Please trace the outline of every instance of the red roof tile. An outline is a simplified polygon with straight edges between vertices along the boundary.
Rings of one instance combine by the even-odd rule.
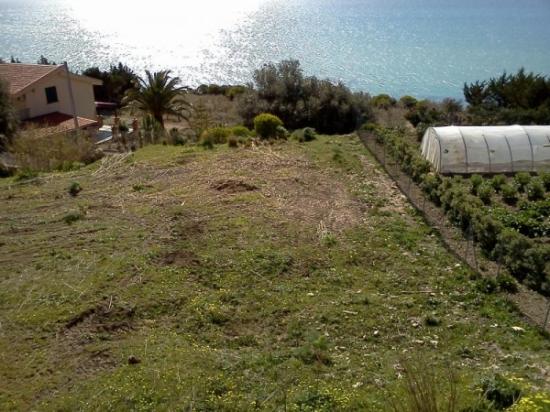
[[[0,64],[0,78],[7,81],[10,87],[10,93],[15,94],[23,90],[27,87],[44,77],[62,67],[58,65],[42,65],[16,64],[11,63],[7,64]]]
[[[41,134],[46,136],[75,130],[74,118],[71,116],[57,112],[33,118],[25,121],[28,126],[34,126],[38,128]],[[77,116],[79,128],[85,128],[98,126],[100,124],[95,120],[89,119]]]

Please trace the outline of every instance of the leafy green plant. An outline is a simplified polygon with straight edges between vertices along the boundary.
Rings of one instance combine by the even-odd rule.
[[[471,187],[471,191],[473,195],[478,195],[478,190],[482,184],[483,184],[484,180],[482,176],[478,174],[473,174],[470,178]]]
[[[518,193],[517,186],[512,184],[506,184],[502,185],[500,190],[501,192],[502,198],[504,202],[510,205],[515,205],[518,200]]]
[[[443,183],[439,175],[431,173],[424,175],[421,185],[422,190],[427,194],[428,198],[438,206],[441,204],[440,197],[440,185]]]
[[[491,204],[492,199],[494,192],[494,190],[492,186],[488,183],[482,183],[477,190],[477,194],[484,204],[487,205]]]
[[[287,140],[290,135],[290,134],[287,129],[283,126],[278,126],[276,130],[276,138],[278,139]]]
[[[279,126],[283,126],[283,123],[280,118],[274,115],[267,113],[262,113],[254,118],[254,128],[259,137],[263,139],[276,138],[277,136],[277,130]]]
[[[502,272],[497,275],[496,280],[499,290],[510,293],[517,293],[518,289],[518,286],[516,281],[513,277],[506,273]]]
[[[545,188],[542,179],[538,178],[533,178],[530,182],[525,189],[529,200],[534,201],[541,200],[545,198]]]
[[[15,180],[18,181],[23,181],[32,179],[37,177],[38,176],[38,172],[34,170],[27,168],[23,168],[18,171],[15,176]]]
[[[499,174],[500,175],[495,175],[491,180],[491,184],[497,193],[501,191],[502,186],[506,184],[507,180],[506,181],[506,176]]]
[[[531,180],[531,176],[529,173],[525,172],[520,172],[515,175],[514,179],[518,187],[518,191],[524,192],[527,186],[530,182]]]
[[[240,125],[232,127],[231,129],[231,133],[233,136],[240,137],[249,137],[251,136],[251,132],[247,127]]]
[[[504,410],[510,407],[520,399],[522,392],[519,386],[502,376],[502,375],[497,374],[489,378],[485,378],[481,383],[481,388],[486,399],[491,402],[494,408],[498,410]]]

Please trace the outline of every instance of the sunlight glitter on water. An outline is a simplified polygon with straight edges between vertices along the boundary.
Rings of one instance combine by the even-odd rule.
[[[230,31],[245,20],[249,14],[257,10],[262,0],[219,1],[215,0],[188,1],[156,0],[146,7],[132,0],[97,0],[93,2],[85,0],[71,0],[67,3],[72,16],[79,21],[83,29],[93,32],[99,33],[126,48],[145,48],[151,53],[155,53],[155,58],[159,59],[158,63],[170,59],[185,60],[187,64],[199,63],[199,55],[203,50],[214,48],[220,40],[220,35],[225,31]]]
[[[73,69],[81,70],[93,65],[104,67],[121,61],[141,73],[145,70],[171,69],[192,87],[204,82],[239,83],[250,81],[254,70],[265,63],[291,58],[299,59],[306,73],[343,81],[355,90],[365,90],[375,94],[384,92],[397,96],[408,94],[430,98],[461,97],[463,83],[484,79],[521,68],[550,75],[550,24],[550,0],[542,0],[383,0],[157,0],[146,2],[126,0],[0,0],[0,58],[15,56],[26,62],[35,62],[41,54],[57,62],[67,60]]]

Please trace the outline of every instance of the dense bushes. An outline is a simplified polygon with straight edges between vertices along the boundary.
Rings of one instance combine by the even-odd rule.
[[[97,160],[101,157],[101,153],[97,151],[94,144],[89,137],[83,134],[75,135],[61,133],[57,135],[44,137],[39,131],[30,131],[20,134],[9,147],[22,171],[34,171],[71,170],[93,162]]]
[[[332,134],[337,133],[350,133],[366,121],[372,118],[372,113],[369,101],[369,96],[361,93],[353,93],[342,83],[335,84],[327,80],[320,80],[315,77],[305,77],[298,61],[292,60],[276,64],[268,64],[254,73],[254,88],[247,91],[239,100],[239,111],[248,126],[252,126],[253,120],[257,115],[263,112],[271,113],[279,117],[287,127],[294,130],[306,127],[312,127],[322,133]]]
[[[206,129],[200,136],[200,144],[207,148],[212,148],[216,145],[227,143],[230,147],[237,147],[240,143],[244,144],[249,140],[253,133],[247,128],[243,126],[225,127],[219,126]]]
[[[505,73],[500,77],[481,82],[464,85],[464,93],[465,99],[469,106],[468,111],[469,123],[474,124],[545,124],[550,123],[550,79],[533,73],[526,73],[523,68],[515,74],[509,75]]]
[[[264,139],[275,138],[282,133],[279,128],[284,126],[280,118],[274,115],[267,113],[262,113],[255,117],[253,121],[254,123],[254,129],[259,137]]]
[[[202,84],[194,90],[194,94],[203,95],[222,95],[228,97],[231,101],[238,96],[244,94],[248,87],[241,85],[228,85],[206,84]]]
[[[402,170],[418,183],[429,199],[440,205],[452,223],[473,237],[487,256],[502,263],[514,277],[543,294],[550,295],[550,253],[550,246],[538,243],[530,237],[546,236],[550,233],[548,217],[550,213],[550,201],[542,200],[538,202],[522,201],[519,205],[519,211],[510,212],[502,208],[489,209],[483,206],[491,203],[495,195],[495,189],[499,188],[504,200],[514,204],[518,199],[517,187],[522,187],[527,192],[527,196],[533,198],[533,193],[538,193],[535,197],[544,196],[544,180],[540,178],[533,178],[527,173],[517,173],[513,184],[506,183],[505,177],[496,176],[489,181],[478,175],[473,175],[467,181],[457,176],[452,178],[439,176],[430,172],[429,164],[422,158],[417,146],[404,139],[400,133],[392,130],[376,128],[370,128],[370,133],[374,133],[377,141],[385,143],[387,153],[398,162]]]

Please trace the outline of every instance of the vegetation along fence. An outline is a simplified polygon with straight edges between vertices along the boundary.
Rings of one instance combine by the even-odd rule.
[[[417,143],[400,131],[373,126],[366,126],[359,133],[362,141],[409,200],[429,224],[439,232],[447,247],[460,259],[483,277],[488,289],[500,289],[511,294],[511,299],[532,322],[550,331],[550,274],[550,198],[550,173],[543,173],[535,177],[523,172],[513,177],[499,175],[489,178],[474,175],[469,178],[458,176],[442,176],[432,172],[430,163],[422,157]],[[518,293],[517,284],[511,276],[524,285]]]

